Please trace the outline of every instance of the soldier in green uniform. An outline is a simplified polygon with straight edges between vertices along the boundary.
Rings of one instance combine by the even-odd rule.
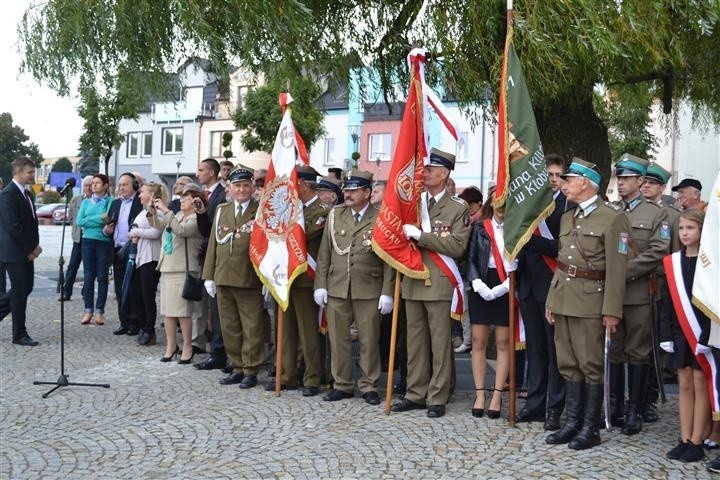
[[[239,164],[229,175],[229,185],[230,201],[218,206],[213,223],[203,270],[206,290],[211,297],[217,295],[221,328],[227,355],[234,371],[219,381],[223,385],[238,384],[243,390],[256,386],[258,369],[264,358],[263,323],[265,319],[263,308],[262,283],[256,274],[249,256],[250,237],[259,203],[253,197],[253,170]]]
[[[313,299],[313,287],[314,269],[329,207],[320,201],[315,191],[316,182],[319,174],[315,169],[309,166],[297,166],[298,182],[298,195],[303,204],[304,225],[309,269],[312,273],[305,272],[295,279],[290,290],[290,299],[288,307],[284,314],[283,354],[282,359],[282,389],[296,389],[297,366],[299,346],[301,350],[305,368],[303,376],[303,396],[316,396],[319,392],[321,374],[320,337],[318,330],[318,308]],[[265,389],[275,391],[275,383],[268,383]]]
[[[431,418],[443,417],[449,397],[452,379],[451,310],[456,289],[463,287],[454,259],[464,256],[470,233],[469,209],[465,201],[448,193],[446,189],[449,176],[455,165],[455,155],[432,148],[424,171],[424,181],[425,191],[422,195],[422,230],[414,225],[403,225],[403,231],[408,239],[414,239],[421,250],[424,262],[430,272],[429,281],[404,277],[402,284],[402,296],[405,301],[407,324],[407,353],[408,369],[405,397],[393,405],[392,410],[398,412],[428,407],[427,416]]]
[[[566,174],[562,176],[566,181],[563,190],[568,200],[579,204],[562,216],[559,234],[559,250],[556,270],[551,283],[546,306],[546,319],[554,325],[558,368],[566,383],[566,421],[562,428],[545,438],[548,444],[568,444],[571,449],[587,449],[600,444],[599,426],[601,406],[603,402],[604,342],[606,330],[612,335],[620,321],[625,290],[625,276],[628,251],[629,229],[627,218],[613,205],[603,202],[597,194],[602,178],[596,165],[575,157]]]
[[[676,234],[681,210],[677,205],[676,199],[672,196],[663,194],[671,177],[671,173],[656,163],[650,162],[641,191],[646,200],[660,205],[667,214],[670,227],[671,242],[670,253],[680,250],[679,236]],[[659,389],[654,364],[651,364],[648,378],[644,411],[642,413],[643,420],[648,423],[656,422],[660,418],[655,404],[659,397]],[[663,312],[663,302],[670,301],[666,284],[666,280],[662,261],[657,268],[658,292],[656,312]],[[666,358],[666,352],[660,351],[661,357]]]
[[[656,272],[663,258],[669,251],[671,229],[666,212],[658,204],[647,201],[640,192],[649,162],[633,155],[625,154],[616,163],[617,188],[622,200],[615,203],[627,216],[631,226],[626,277],[626,290],[623,305],[623,319],[614,338],[610,369],[611,394],[614,399],[611,421],[618,425],[624,399],[624,362],[627,362],[629,396],[622,423],[622,433],[630,435],[641,431],[646,389],[652,349],[652,314],[650,289],[657,290]]]
[[[335,207],[329,212],[318,254],[314,296],[316,304],[326,309],[331,347],[331,368],[335,386],[322,400],[335,401],[353,397],[352,358],[350,326],[355,319],[359,335],[361,377],[358,381],[358,386],[367,404],[376,405],[381,402],[377,391],[381,370],[378,345],[380,328],[380,315],[392,311],[394,270],[372,251],[372,231],[378,211],[369,204],[372,181],[372,173],[363,171],[353,171],[343,185],[344,204]]]

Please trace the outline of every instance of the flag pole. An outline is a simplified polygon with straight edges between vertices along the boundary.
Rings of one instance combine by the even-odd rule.
[[[390,346],[387,376],[385,411],[386,416],[390,414],[393,389],[393,382],[397,334],[398,313],[399,309],[400,291],[401,281],[400,272],[396,270],[392,317],[391,328]]]
[[[509,293],[509,315],[508,319],[509,329],[509,339],[510,347],[509,352],[510,356],[509,361],[509,402],[508,419],[511,427],[515,427],[516,393],[516,360],[515,337],[515,313],[517,308],[515,295],[516,283],[516,279],[515,272],[510,272]],[[513,0],[507,0],[507,35],[510,35],[512,26]],[[503,77],[502,82],[507,81]],[[502,133],[507,134],[507,131]]]
[[[282,355],[284,331],[284,312],[281,306],[278,303],[277,316],[276,349],[276,366],[275,389],[275,395],[279,397],[281,393],[282,359]]]

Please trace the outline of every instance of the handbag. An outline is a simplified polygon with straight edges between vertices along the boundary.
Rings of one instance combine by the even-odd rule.
[[[204,288],[203,280],[199,276],[197,277],[189,271],[189,264],[187,242],[187,237],[185,240],[185,264],[186,268],[185,277],[182,293],[182,298],[189,301],[201,301]]]

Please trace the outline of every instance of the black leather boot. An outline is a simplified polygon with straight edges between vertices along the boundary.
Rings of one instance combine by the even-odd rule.
[[[647,379],[649,371],[649,365],[645,364],[628,364],[629,374],[632,381],[629,386],[630,393],[622,430],[622,433],[626,435],[633,435],[639,433],[642,429],[642,414],[644,410],[644,400],[645,396]]]
[[[586,382],[584,392],[585,401],[584,404],[584,417],[582,427],[576,436],[569,442],[569,448],[577,450],[582,450],[591,448],[601,443],[599,431],[600,415],[603,399],[604,388],[603,384],[587,384]]]
[[[644,405],[642,412],[643,421],[646,423],[653,423],[658,421],[659,415],[657,408],[655,404],[659,397],[659,388],[654,366],[651,362],[649,369]]]
[[[625,363],[610,363],[610,414],[611,426],[623,426],[625,402]]]
[[[547,444],[564,444],[570,442],[577,434],[581,427],[583,420],[583,399],[584,381],[568,381],[566,384],[566,402],[565,406],[566,416],[566,420],[561,429],[549,435],[545,440]]]

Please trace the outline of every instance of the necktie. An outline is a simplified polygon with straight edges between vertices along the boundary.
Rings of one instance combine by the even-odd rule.
[[[354,215],[355,223],[357,224],[360,220],[360,215],[359,213],[355,213]]]
[[[213,193],[209,190],[207,190],[205,191],[206,201],[209,200],[209,199],[212,194]]]
[[[35,215],[33,203],[28,190],[26,189],[24,189],[24,195],[27,201],[33,215],[34,217]]]
[[[236,217],[241,217],[243,213],[243,208],[242,204],[241,204],[237,206],[236,211]]]
[[[576,209],[575,216],[577,218],[582,218],[583,216],[583,210],[579,205]]]
[[[432,209],[432,208],[436,203],[436,199],[433,197],[429,197],[428,202],[428,211]]]

